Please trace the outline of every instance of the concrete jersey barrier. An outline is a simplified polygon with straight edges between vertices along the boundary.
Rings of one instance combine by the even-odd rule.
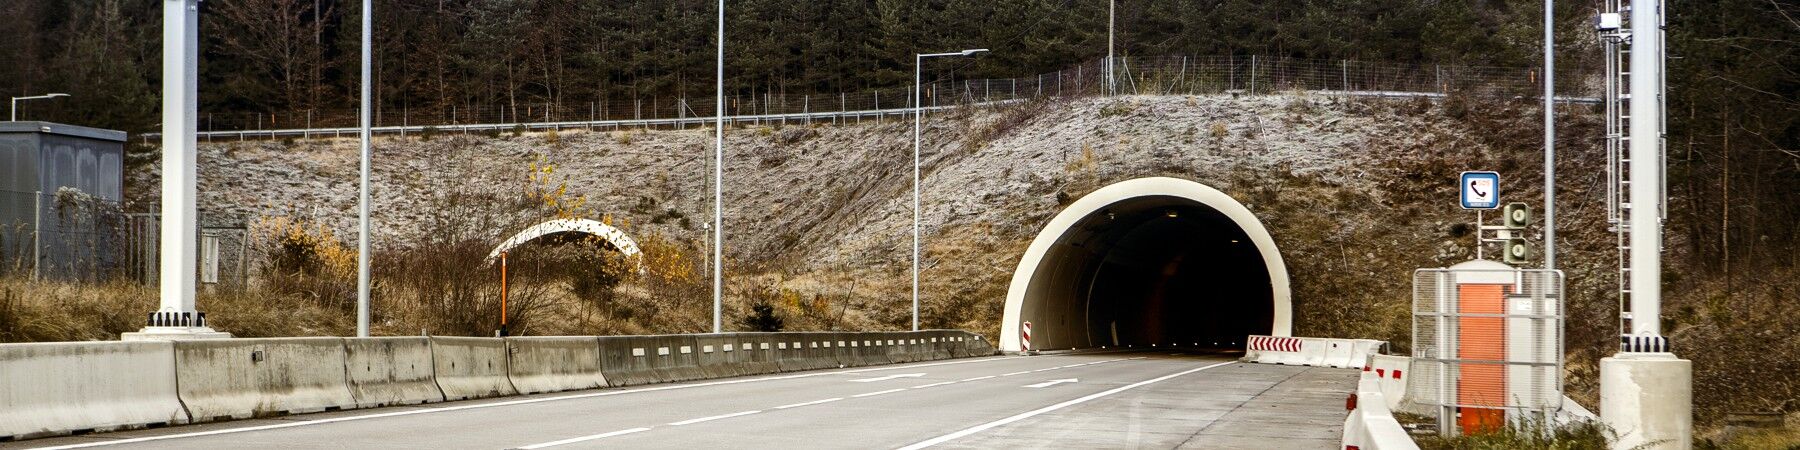
[[[343,338],[345,353],[345,372],[352,397],[359,408],[441,402],[446,399],[436,381],[430,342],[424,337]]]
[[[1242,361],[1260,363],[1362,369],[1371,355],[1378,354],[1385,342],[1380,340],[1315,338],[1252,335],[1247,337],[1245,355]]]
[[[1373,371],[1361,373],[1355,394],[1355,407],[1346,418],[1341,441],[1342,448],[1352,448],[1372,450],[1415,450],[1420,449],[1394,416],[1388,406],[1389,402],[1382,393]]]
[[[499,338],[446,337],[430,337],[430,341],[436,380],[446,399],[455,400],[514,395],[518,392],[510,382],[506,342]]]
[[[595,337],[504,337],[509,356],[508,367],[508,378],[519,393],[526,394],[598,388],[609,385],[603,373],[599,339]]]
[[[195,422],[354,408],[356,404],[349,389],[345,372],[345,347],[341,338],[268,338],[177,341],[173,344],[179,397]]]
[[[188,416],[177,397],[177,385],[172,343],[167,342],[86,342],[82,343],[36,343],[0,345],[0,396],[0,438],[18,439],[90,430],[101,431],[188,422]]]
[[[915,332],[807,332],[640,336],[475,338],[467,337],[292,338],[200,340],[167,342],[0,344],[0,408],[0,438],[22,438],[63,433],[333,410],[424,403],[545,392],[943,359],[993,354],[993,347],[976,335],[954,330],[931,330]]]

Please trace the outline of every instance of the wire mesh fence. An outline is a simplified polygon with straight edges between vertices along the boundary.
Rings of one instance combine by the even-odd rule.
[[[0,247],[0,272],[6,275],[91,281],[101,280],[117,273],[123,261],[122,244],[127,217],[120,213],[119,203],[94,197],[77,190],[67,188],[54,192],[24,192],[0,190]]]
[[[1460,417],[1460,427],[1498,425],[1508,420],[1541,419],[1562,405],[1563,281],[1561,272],[1536,269],[1428,269],[1415,271],[1413,311],[1413,378],[1409,385],[1410,395],[1420,403],[1460,411],[1444,411],[1443,415]]]
[[[1535,68],[1434,65],[1233,55],[1225,56],[1116,57],[1110,87],[1103,59],[1033,76],[1001,79],[939,80],[920,86],[919,104],[928,108],[1041,98],[1111,95],[1158,95],[1239,93],[1253,95],[1306,91],[1368,96],[1443,96],[1451,93],[1530,97],[1538,95],[1541,81]],[[627,121],[663,121],[646,125],[680,127],[699,126],[714,115],[716,103],[712,95],[692,97],[601,98],[582,101],[506,103],[500,104],[466,102],[419,108],[376,105],[371,121],[374,127],[397,127],[390,132],[416,132],[426,127],[461,127],[480,124],[587,124]],[[797,94],[772,89],[727,95],[724,110],[727,117],[759,117],[757,123],[880,120],[887,114],[869,114],[880,111],[901,113],[915,106],[911,85],[850,92]],[[208,139],[240,131],[319,130],[309,134],[342,135],[359,124],[357,110],[349,108],[269,112],[201,112],[198,127]],[[1599,95],[1585,70],[1571,70],[1559,75],[1558,85],[1568,100],[1586,102]],[[254,132],[233,135],[259,137]]]

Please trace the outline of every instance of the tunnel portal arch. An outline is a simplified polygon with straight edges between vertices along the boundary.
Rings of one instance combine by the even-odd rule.
[[[1156,177],[1133,179],[1106,186],[1077,200],[1054,217],[1037,235],[1021,258],[1008,289],[1000,338],[1001,351],[1020,351],[1020,323],[1033,321],[1031,344],[1034,349],[1095,348],[1105,346],[1168,344],[1226,346],[1249,334],[1289,336],[1292,326],[1291,292],[1285,263],[1268,231],[1250,210],[1225,193],[1200,183],[1179,178]]]

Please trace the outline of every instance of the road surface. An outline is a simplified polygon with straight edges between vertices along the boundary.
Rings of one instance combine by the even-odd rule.
[[[1338,448],[1345,398],[1355,384],[1355,370],[1237,363],[1230,355],[1198,352],[1142,351],[980,358],[786,374],[316,414],[54,438],[8,443],[3,448],[86,446],[109,448],[416,448],[420,449],[741,448],[1201,448],[1213,449]]]

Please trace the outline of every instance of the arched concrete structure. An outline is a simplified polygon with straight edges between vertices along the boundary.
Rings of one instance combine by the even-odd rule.
[[[486,259],[490,261],[497,259],[502,252],[544,236],[562,233],[581,233],[600,237],[626,257],[636,256],[641,252],[634,240],[616,228],[597,221],[586,219],[558,219],[541,223],[528,228],[513,236],[495,248]]]
[[[1244,334],[1290,335],[1292,312],[1287,270],[1277,247],[1265,228],[1248,209],[1224,193],[1199,183],[1175,178],[1157,177],[1130,180],[1104,187],[1076,201],[1052,219],[1030,244],[1014,273],[1007,296],[1000,338],[1001,351],[1020,351],[1020,322],[1033,321],[1033,349],[1089,348],[1120,345],[1242,343]]]

